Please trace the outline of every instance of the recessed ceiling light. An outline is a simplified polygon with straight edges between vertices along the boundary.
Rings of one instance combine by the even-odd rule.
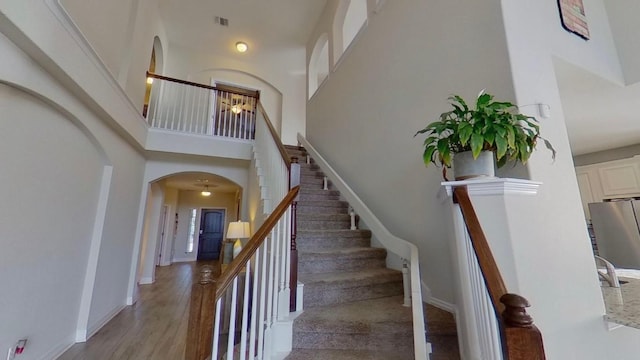
[[[243,53],[247,51],[248,49],[248,45],[244,42],[237,42],[235,45],[238,52]]]

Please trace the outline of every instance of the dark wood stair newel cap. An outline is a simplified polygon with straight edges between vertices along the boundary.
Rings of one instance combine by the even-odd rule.
[[[505,324],[512,327],[525,328],[531,327],[533,324],[533,318],[526,312],[526,308],[531,306],[527,299],[519,295],[507,293],[500,298],[500,302],[506,306],[502,315]]]

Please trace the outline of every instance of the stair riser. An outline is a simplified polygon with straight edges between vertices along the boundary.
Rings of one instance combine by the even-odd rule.
[[[298,270],[300,274],[318,273],[322,273],[344,271],[355,271],[379,268],[387,266],[385,259],[352,259],[348,258],[343,260],[337,259],[321,261],[309,260],[311,261],[300,259],[298,266]]]
[[[297,239],[297,245],[299,250],[304,251],[331,249],[351,248],[356,247],[366,247],[370,246],[370,238],[327,238],[325,239]]]
[[[299,204],[301,204],[307,201],[336,201],[340,199],[339,195],[332,195],[332,194],[328,192],[318,193],[308,193],[300,192],[299,195]]]
[[[350,222],[350,216],[347,214],[333,214],[313,213],[307,213],[298,215],[298,220],[307,221],[317,220],[320,221],[326,220],[337,221],[343,221]]]
[[[319,190],[323,190],[323,180],[321,177],[320,179],[316,178],[301,178],[300,181],[301,187],[307,187],[313,189]]]
[[[350,221],[344,221],[322,220],[299,220],[297,221],[298,229],[317,230],[347,229],[351,228],[350,227]]]
[[[360,350],[397,351],[406,351],[409,355],[413,346],[413,337],[411,333],[405,334],[399,334],[396,336],[390,336],[390,334],[360,334],[328,333],[308,332],[294,331],[293,338],[293,347],[301,349],[329,349]]]
[[[309,308],[319,306],[323,306],[377,298],[400,295],[403,293],[402,281],[393,282],[347,288],[329,289],[324,286],[317,286],[314,284],[306,284],[304,288],[304,307]]]
[[[317,213],[324,214],[348,214],[348,207],[339,205],[337,206],[300,206],[296,209],[298,214],[319,214]]]

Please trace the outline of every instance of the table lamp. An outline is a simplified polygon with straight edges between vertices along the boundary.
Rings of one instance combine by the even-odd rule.
[[[234,258],[236,258],[242,249],[242,244],[241,239],[245,239],[250,237],[250,226],[249,222],[243,222],[239,220],[239,221],[229,223],[227,234],[227,239],[235,239],[235,242],[233,244],[233,248],[232,253],[225,252],[224,256],[223,263],[229,263]]]

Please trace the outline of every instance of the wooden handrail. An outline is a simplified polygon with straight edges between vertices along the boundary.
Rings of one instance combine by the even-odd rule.
[[[215,300],[218,300],[229,286],[235,277],[239,274],[274,227],[287,209],[295,199],[301,187],[297,186],[291,189],[276,208],[272,212],[262,225],[250,239],[243,248],[238,257],[234,258],[229,265],[217,280],[216,292],[218,293]]]
[[[213,268],[205,266],[202,271],[198,280],[192,286],[189,316],[189,322],[187,334],[185,360],[202,360],[207,358],[211,355],[213,338],[213,327],[215,319],[215,304],[224,295],[226,290],[245,267],[258,249],[296,198],[301,187],[297,186],[291,189],[288,193],[251,238],[240,253],[229,265],[215,282],[212,278]]]
[[[290,171],[291,165],[291,161],[289,157],[288,153],[281,141],[279,135],[278,135],[261,103],[259,101],[257,107],[259,112],[261,112],[265,119],[266,124],[277,146],[282,158],[286,165]]]
[[[477,257],[479,266],[485,279],[486,285],[495,310],[497,314],[502,314],[504,307],[500,301],[501,296],[507,293],[505,284],[496,263],[474,208],[470,200],[466,186],[461,186],[454,189],[454,201],[459,204],[471,239],[473,247]]]
[[[151,73],[147,71],[146,74],[147,77],[173,82],[185,85],[197,87],[211,90],[220,91],[224,91],[252,97],[259,99],[259,91],[253,91],[234,88],[231,90],[227,87],[223,86],[219,87],[202,84],[179,79]]]
[[[480,269],[485,281],[494,310],[500,323],[503,350],[506,360],[545,360],[545,355],[541,333],[537,327],[533,324],[533,320],[525,309],[531,305],[524,297],[508,293],[503,279],[494,258],[487,240],[469,196],[466,186],[457,186],[453,191],[455,203],[459,204]]]

